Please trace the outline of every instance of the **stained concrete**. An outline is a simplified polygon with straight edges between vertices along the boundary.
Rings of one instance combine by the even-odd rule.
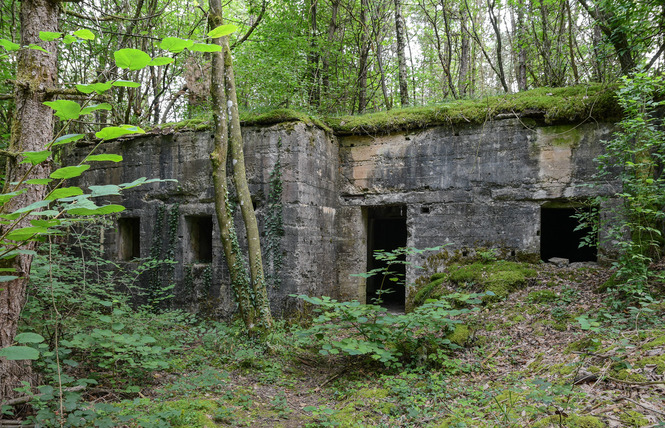
[[[330,295],[344,300],[365,298],[365,280],[351,275],[366,271],[368,264],[368,207],[402,204],[406,206],[407,246],[421,248],[447,244],[447,251],[470,251],[480,247],[501,248],[506,254],[539,256],[540,207],[546,203],[577,203],[599,194],[609,194],[616,182],[594,187],[581,186],[592,181],[596,167],[592,159],[602,152],[600,141],[611,137],[612,125],[600,123],[549,126],[513,119],[490,121],[480,126],[435,127],[415,132],[376,136],[335,136],[317,127],[298,122],[243,129],[248,176],[263,237],[263,248],[279,248],[266,263],[267,274],[280,279],[270,286],[271,306],[276,313],[289,312],[299,303],[288,294]],[[148,257],[152,243],[160,240],[164,249],[171,248],[178,263],[168,281],[175,282],[175,304],[194,310],[204,310],[225,318],[235,311],[214,214],[211,168],[208,154],[212,149],[211,133],[202,131],[142,136],[102,144],[101,152],[122,153],[126,159],[118,164],[96,163],[85,176],[85,183],[123,183],[142,177],[176,178],[178,182],[152,184],[129,190],[112,202],[121,202],[128,208],[120,217],[141,217],[141,256]],[[186,218],[193,216],[213,216],[214,231],[212,263],[194,263]],[[279,158],[281,165],[283,236],[268,238],[266,220],[269,211],[270,177]],[[168,225],[156,230],[154,221],[160,209],[172,213],[177,203],[176,245],[170,245]],[[111,231],[105,239],[109,257],[119,256],[117,232]],[[407,271],[407,283],[412,282],[419,273],[410,267]],[[423,256],[411,256],[408,262],[423,263]],[[275,272],[274,254],[282,263]],[[79,157],[86,147],[78,147]],[[212,276],[206,280],[206,268]]]

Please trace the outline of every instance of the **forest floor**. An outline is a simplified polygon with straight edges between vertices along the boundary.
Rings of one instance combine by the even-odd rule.
[[[232,426],[259,427],[554,427],[665,427],[665,304],[656,302],[651,309],[608,310],[608,294],[597,291],[610,277],[608,270],[587,264],[556,267],[548,263],[531,266],[535,273],[524,287],[504,298],[482,304],[477,311],[462,315],[469,332],[456,350],[444,349],[431,361],[431,349],[398,367],[388,367],[361,355],[322,355],[316,346],[305,346],[298,338],[304,327],[296,323],[280,322],[266,343],[248,339],[242,328],[219,323],[203,324],[176,322],[179,345],[168,355],[168,369],[134,372],[133,390],[118,388],[129,384],[123,379],[99,376],[100,384],[82,397],[85,403],[78,407],[82,422],[91,404],[106,404],[107,425],[87,420],[76,426],[175,427]]]
[[[466,321],[472,330],[462,349],[451,353],[446,361],[437,366],[413,364],[391,371],[359,358],[322,356],[315,352],[278,346],[235,349],[232,362],[216,368],[213,361],[190,372],[186,365],[178,372],[155,374],[156,385],[141,392],[144,398],[135,400],[126,407],[156,416],[177,408],[190,419],[171,420],[172,426],[243,426],[260,427],[377,426],[390,427],[413,426],[464,427],[486,426],[543,427],[600,427],[665,426],[665,330],[662,324],[662,304],[659,315],[643,311],[613,316],[607,313],[602,321],[575,319],[582,314],[602,313],[604,294],[595,291],[610,277],[607,271],[593,266],[557,267],[539,264],[537,275],[527,287],[512,294],[503,301],[488,304]],[[649,317],[655,322],[644,324],[639,317]],[[138,425],[149,426],[149,421],[135,421]]]

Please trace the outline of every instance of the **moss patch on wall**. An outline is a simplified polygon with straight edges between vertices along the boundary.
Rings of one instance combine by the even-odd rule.
[[[519,93],[469,100],[457,100],[435,106],[405,108],[356,116],[345,116],[325,119],[337,135],[351,135],[384,134],[395,132],[426,128],[431,126],[482,123],[488,120],[515,117],[526,117],[541,118],[548,124],[578,122],[589,118],[600,119],[612,119],[620,116],[620,111],[615,99],[613,87],[606,87],[599,85],[581,85],[567,88],[539,88]]]

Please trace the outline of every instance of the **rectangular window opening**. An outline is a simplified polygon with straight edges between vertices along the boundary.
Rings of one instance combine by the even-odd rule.
[[[211,263],[213,258],[213,220],[211,216],[188,216],[186,220],[189,236],[189,247],[190,253],[188,258],[191,262],[202,263]]]
[[[597,245],[590,246],[586,245],[580,246],[583,240],[587,238],[591,232],[591,228],[582,228],[576,215],[582,212],[591,213],[591,207],[573,206],[557,206],[553,207],[543,206],[541,210],[540,251],[542,260],[547,262],[550,258],[557,257],[567,259],[571,262],[597,262]]]
[[[368,270],[388,267],[385,261],[375,259],[374,252],[378,250],[391,251],[407,246],[407,228],[406,205],[400,205],[384,206],[367,207],[368,229]],[[366,298],[367,304],[379,301],[382,306],[398,312],[404,311],[405,305],[405,279],[406,267],[404,263],[393,263],[390,267],[390,272],[386,275],[381,274],[375,275],[367,279]],[[406,261],[403,254],[399,261]]]
[[[140,257],[140,217],[127,217],[118,219],[118,246],[119,252],[118,257],[120,260],[127,261]]]

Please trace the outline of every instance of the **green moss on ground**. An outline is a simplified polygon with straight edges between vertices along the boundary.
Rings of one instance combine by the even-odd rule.
[[[451,342],[459,346],[464,346],[467,342],[470,336],[471,331],[467,325],[463,324],[456,324],[454,332],[447,336],[447,339]]]
[[[573,415],[566,417],[558,415],[553,415],[535,422],[532,426],[535,428],[563,427],[572,428],[603,428],[607,425],[598,418],[594,416],[581,416]]]
[[[540,290],[538,291],[534,291],[529,293],[527,299],[530,303],[541,303],[552,302],[556,300],[557,296],[553,291],[549,290]]]
[[[620,109],[615,100],[614,89],[596,85],[580,85],[566,88],[539,88],[523,92],[471,100],[458,100],[435,106],[405,108],[356,116],[345,116],[325,119],[336,133],[344,135],[358,135],[377,134],[426,128],[431,126],[482,123],[493,118],[514,116],[542,118],[548,124],[582,121],[591,117],[598,119],[608,119],[620,117]]]
[[[638,427],[650,425],[649,420],[643,415],[638,412],[631,410],[623,412],[619,415],[619,419],[627,426],[634,427]]]
[[[450,282],[480,291],[490,291],[496,295],[486,300],[496,300],[505,298],[512,292],[526,286],[528,279],[536,276],[536,270],[523,263],[504,261],[499,261],[490,263],[482,263],[478,262],[467,265],[462,265],[454,264],[449,267],[450,274],[449,275]]]

